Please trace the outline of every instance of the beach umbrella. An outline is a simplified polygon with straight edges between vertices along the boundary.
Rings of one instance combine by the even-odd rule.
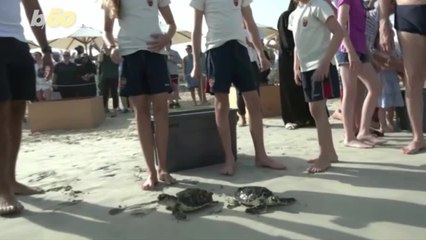
[[[182,30],[177,30],[175,34],[172,39],[172,43],[175,44],[180,44],[187,43],[191,42],[191,33],[190,31]]]
[[[95,43],[98,47],[102,47],[103,43],[103,32],[88,26],[82,25],[77,31],[70,35],[65,37],[55,39],[49,42],[52,48],[65,49],[73,49],[79,45],[83,45],[87,51],[89,43]]]
[[[266,39],[273,37],[273,36],[278,34],[278,30],[272,27],[259,24],[258,23],[258,28],[260,33],[260,37]]]

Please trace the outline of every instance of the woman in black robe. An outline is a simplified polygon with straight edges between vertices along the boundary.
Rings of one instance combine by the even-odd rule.
[[[290,0],[288,10],[281,14],[278,22],[279,40],[280,53],[279,58],[279,70],[280,90],[281,100],[282,116],[286,129],[294,129],[307,126],[314,126],[314,121],[309,111],[308,105],[305,101],[302,87],[297,85],[294,80],[293,61],[294,63],[294,46],[295,48],[292,32],[287,29],[289,16],[296,7],[296,3],[292,0]]]

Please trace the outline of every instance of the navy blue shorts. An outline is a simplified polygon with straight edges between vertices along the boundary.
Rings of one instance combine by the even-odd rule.
[[[141,50],[129,55],[123,56],[123,71],[122,76],[126,78],[126,84],[123,89],[123,94],[129,96],[150,95],[162,93],[172,93],[170,74],[169,76],[167,65],[167,60],[165,55],[142,50]]]
[[[253,70],[252,74],[255,76],[257,89],[257,90],[260,95],[260,91],[259,89],[262,78],[260,70],[257,62],[253,62],[251,63],[252,67],[252,72]],[[238,90],[238,94],[240,95],[243,93],[239,91]]]
[[[397,5],[395,11],[395,29],[399,31],[412,33],[421,35],[426,36],[426,5]]]
[[[219,47],[210,50],[206,52],[207,70],[207,76],[211,85],[210,91],[213,93],[228,93],[232,84],[241,92],[245,92],[252,91],[257,89],[257,81],[256,77],[253,73],[252,66],[247,48],[241,44],[236,40],[232,40]]]
[[[36,76],[33,57],[31,56],[28,44],[20,41],[14,38],[0,37],[0,101],[15,100],[26,100],[31,101],[36,99]]]
[[[344,65],[350,64],[349,63],[349,57],[347,52],[342,52],[338,51],[336,54],[336,59],[338,63],[339,66]],[[370,60],[368,55],[363,53],[357,53],[358,56],[362,64],[363,63],[368,63]]]
[[[330,64],[329,77],[321,81],[316,81],[312,80],[312,75],[314,74],[315,70],[304,72],[301,73],[303,90],[304,90],[305,102],[312,102],[324,100],[329,99],[340,98],[340,87],[339,78],[338,74],[337,69],[334,65]]]

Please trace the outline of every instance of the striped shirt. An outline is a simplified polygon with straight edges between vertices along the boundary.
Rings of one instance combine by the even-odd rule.
[[[370,53],[375,49],[375,41],[378,34],[379,28],[379,9],[377,8],[367,12],[366,29],[366,31],[367,47]]]

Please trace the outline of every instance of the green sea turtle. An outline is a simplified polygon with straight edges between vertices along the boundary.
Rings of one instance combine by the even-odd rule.
[[[294,198],[282,198],[274,195],[274,193],[268,189],[264,187],[254,186],[247,186],[245,187],[238,188],[233,197],[228,203],[227,208],[232,209],[241,205],[247,207],[246,212],[252,214],[259,214],[266,211],[268,207],[277,206],[286,206],[292,204],[297,200]]]
[[[195,211],[205,207],[213,205],[218,203],[217,201],[213,201],[213,193],[202,189],[196,188],[189,188],[184,190],[177,193],[176,196],[165,194],[160,194],[158,197],[158,204],[165,205],[167,210],[172,211],[172,214],[179,220],[184,220],[187,218],[185,213]]]

